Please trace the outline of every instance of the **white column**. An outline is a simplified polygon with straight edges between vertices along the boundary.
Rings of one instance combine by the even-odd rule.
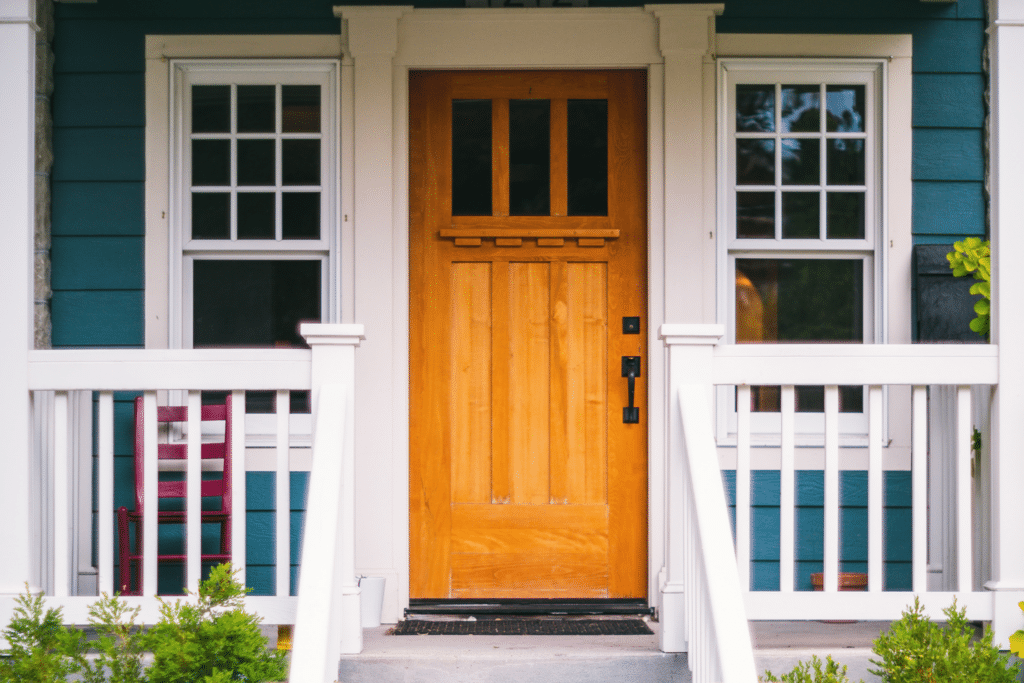
[[[664,60],[663,76],[664,116],[664,224],[665,320],[691,323],[715,320],[715,167],[714,80],[705,78],[705,61],[713,66],[714,17],[723,11],[724,5],[647,5],[646,10],[657,17],[659,48]],[[651,155],[657,155],[661,150],[651,149]]]
[[[329,683],[336,679],[340,655],[359,653],[362,648],[359,589],[355,574],[355,457],[354,422],[355,349],[364,337],[363,325],[302,324],[300,332],[312,348],[313,464],[310,478],[305,525],[303,534],[291,680]]]
[[[679,401],[679,388],[684,384],[704,384],[708,386],[710,402],[712,357],[713,348],[725,333],[722,325],[700,325],[666,324],[661,326],[660,333],[668,354],[668,449],[664,479],[666,505],[665,580],[661,590],[661,650],[665,652],[681,652],[687,650],[687,635],[684,631],[683,620],[686,598],[684,584],[683,568],[686,561],[683,532],[686,484],[682,457],[684,446]]]
[[[1020,520],[1024,518],[1024,499],[1019,492],[1024,476],[1024,461],[1019,454],[1024,435],[1024,351],[1020,346],[1024,343],[1024,282],[1012,267],[1013,259],[1024,252],[1024,231],[1019,224],[1024,213],[1024,194],[1020,190],[1024,182],[1024,128],[1020,122],[1020,113],[1024,108],[1024,90],[1020,86],[1020,76],[1024,71],[1024,0],[991,0],[991,95],[990,146],[991,230],[993,259],[992,342],[999,345],[999,383],[994,393],[991,458],[992,506],[992,577],[985,587],[996,592],[993,627],[996,641],[1005,642],[1010,633],[1024,625],[1017,603],[1024,595],[1024,544],[1020,532]]]
[[[0,548],[4,548],[4,558],[0,565],[0,613],[4,612],[4,596],[23,592],[25,581],[38,586],[39,559],[32,556],[39,548],[31,522],[39,515],[30,515],[30,455],[31,451],[27,353],[32,344],[33,288],[34,153],[35,71],[35,0],[0,0],[0,81],[3,85],[3,104],[0,108],[0,231],[4,246],[0,251],[0,270],[5,280],[0,292],[0,406],[0,429],[4,443],[0,456],[0,518],[7,520],[0,527]]]
[[[361,349],[355,378],[361,392],[356,406],[356,469],[361,482],[356,498],[357,510],[398,511],[399,489],[394,482],[405,481],[403,432],[407,430],[407,367],[397,360],[407,356],[407,332],[401,321],[407,317],[407,275],[395,261],[408,250],[402,216],[395,217],[396,156],[408,153],[395,147],[402,134],[395,130],[396,90],[405,90],[406,84],[395,80],[394,56],[398,47],[399,19],[413,7],[342,7],[334,8],[344,24],[346,73],[351,73],[351,89],[343,83],[341,91],[353,99],[342,103],[342,112],[350,112],[349,122],[343,121],[342,140],[351,139],[351,150],[343,150],[343,159],[351,161],[351,205],[342,208],[352,222],[352,276],[342,273],[342,283],[351,283],[351,292],[342,291],[343,311],[352,310],[352,321],[365,325],[368,341]],[[384,514],[371,523],[360,524],[356,532],[360,568],[373,568],[374,573],[391,568],[401,575],[405,567],[398,556],[401,546],[394,541],[404,536],[408,521],[402,514]],[[388,580],[386,604],[396,604],[397,582]]]

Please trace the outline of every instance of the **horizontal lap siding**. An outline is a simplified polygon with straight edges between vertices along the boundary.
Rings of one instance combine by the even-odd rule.
[[[751,474],[751,590],[779,590],[780,475],[778,470],[753,470]],[[883,478],[884,590],[911,590],[911,479],[909,471],[886,471]],[[823,571],[823,473],[819,470],[798,470],[796,474],[795,555],[796,590],[812,590],[811,574]],[[840,571],[867,573],[867,473],[863,471],[840,471]],[[722,477],[735,534],[735,470],[722,470]]]

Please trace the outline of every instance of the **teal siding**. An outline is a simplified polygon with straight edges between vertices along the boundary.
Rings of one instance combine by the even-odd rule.
[[[144,186],[142,182],[100,182],[75,181],[53,183],[53,237],[71,236],[144,235]],[[137,264],[141,267],[142,261],[137,259]]]
[[[140,103],[144,102],[144,74],[140,72],[127,73],[65,73],[55,75],[55,90],[63,95],[54,102],[53,118],[56,127],[141,127],[145,125],[144,110]]]
[[[144,246],[142,236],[96,236],[92,237],[60,236],[54,238],[51,253],[53,268],[52,285],[55,290],[143,290],[144,278],[141,266]]]
[[[53,347],[138,347],[142,345],[144,336],[143,311],[143,292],[139,290],[127,291],[54,291],[51,301],[51,309],[53,317],[60,320],[62,324],[53,326]]]
[[[751,474],[751,590],[779,590],[780,473],[776,470],[754,470]],[[883,478],[884,578],[884,590],[910,590],[911,534],[911,472],[887,471]],[[797,590],[812,590],[810,574],[823,571],[824,476],[820,470],[798,470],[795,476],[796,498],[795,525],[795,573]],[[867,573],[867,473],[863,471],[840,471],[840,571]],[[735,470],[722,470],[722,477],[735,535]]]

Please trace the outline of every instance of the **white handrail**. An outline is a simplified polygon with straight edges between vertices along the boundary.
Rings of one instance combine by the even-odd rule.
[[[29,352],[29,390],[85,391],[190,390],[307,390],[311,388],[311,351],[307,349],[156,350],[144,349],[105,349],[101,350],[50,350]]]
[[[696,576],[686,577],[685,584],[703,595],[687,595],[691,607],[686,610],[688,641],[688,663],[696,683],[754,683],[757,679],[752,647],[733,546],[727,540],[732,537],[712,429],[712,417],[706,385],[686,384],[679,387],[679,404],[683,428],[684,470],[687,474],[688,520],[683,532],[691,537],[686,545],[697,553],[686,565],[685,572],[695,572]],[[692,609],[695,602],[704,609]]]
[[[316,405],[313,464],[308,491],[306,537],[303,543],[294,639],[289,680],[295,683],[333,682],[337,676],[343,636],[362,638],[357,610],[353,616],[344,596],[354,594],[359,602],[353,569],[353,547],[349,540],[353,521],[346,512],[346,490],[351,490],[350,453],[346,453],[346,428],[351,429],[353,408],[341,384],[323,384]],[[349,633],[354,616],[357,634]],[[316,541],[311,543],[309,535],[315,529]]]
[[[998,347],[994,345],[970,344],[879,344],[875,345],[829,344],[742,344],[714,346],[711,383],[719,385],[948,385],[998,384]]]

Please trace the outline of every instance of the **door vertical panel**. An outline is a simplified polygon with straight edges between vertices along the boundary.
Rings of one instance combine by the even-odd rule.
[[[574,467],[573,451],[576,446],[573,411],[574,395],[571,379],[573,375],[569,345],[569,314],[567,264],[555,261],[551,266],[550,306],[551,316],[550,345],[550,402],[549,406],[550,440],[550,504],[566,504],[569,500],[569,487],[571,474]]]
[[[549,503],[549,451],[550,315],[549,311],[550,289],[550,265],[546,263],[510,263],[509,268],[509,418],[509,476],[512,483],[511,503],[543,505]]]
[[[583,404],[582,419],[577,422],[578,440],[584,447],[577,457],[583,464],[570,503],[607,504],[607,486],[608,378],[606,373],[608,336],[607,297],[607,266],[603,263],[570,263],[570,287],[572,307],[579,331],[574,337],[573,355],[583,357],[582,374],[578,379]]]
[[[452,267],[451,288],[451,329],[452,349],[451,358],[452,400],[459,409],[452,411],[452,472],[465,473],[452,479],[452,500],[456,503],[491,503],[491,351],[491,271],[489,263],[453,263]]]

